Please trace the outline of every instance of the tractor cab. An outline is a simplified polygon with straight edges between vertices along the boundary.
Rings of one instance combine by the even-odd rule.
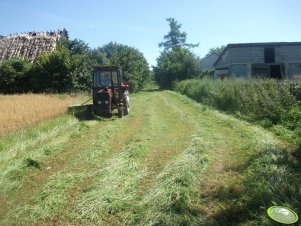
[[[103,66],[95,68],[93,76],[93,108],[94,114],[99,116],[110,117],[114,109],[118,109],[118,116],[121,117],[129,113],[129,103],[128,88],[128,84],[122,81],[122,71],[119,67],[113,66]]]

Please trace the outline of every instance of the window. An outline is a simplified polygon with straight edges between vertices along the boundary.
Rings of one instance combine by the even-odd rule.
[[[94,87],[107,87],[111,86],[111,72],[109,71],[96,71],[94,74]]]
[[[264,51],[265,63],[274,63],[275,61],[275,53],[274,48],[264,48]]]
[[[117,76],[117,72],[113,71],[112,73],[112,77],[113,85],[116,86],[118,85],[118,82],[117,78],[118,80]]]
[[[100,72],[98,71],[97,70],[94,74],[94,87],[96,87],[100,86],[100,82],[101,84],[100,79],[101,81],[100,76]]]

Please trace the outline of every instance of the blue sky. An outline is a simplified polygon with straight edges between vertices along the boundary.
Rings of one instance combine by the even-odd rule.
[[[199,47],[192,49],[198,57],[204,57],[210,48],[225,45],[229,43],[256,42],[295,41],[301,41],[301,0],[295,0],[167,0],[81,0],[0,0],[0,35],[33,31],[45,31],[67,28],[71,39],[78,38],[88,43],[91,48],[99,47],[112,41],[138,48],[144,55],[151,66],[156,64],[156,59],[160,54],[158,43],[162,41],[164,35],[168,33],[169,27],[166,18],[173,17],[182,25],[182,31],[187,32],[187,43],[200,43]]]

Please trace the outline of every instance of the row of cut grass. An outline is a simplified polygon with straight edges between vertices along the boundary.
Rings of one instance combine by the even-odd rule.
[[[32,129],[25,131],[16,132],[5,137],[0,138],[1,153],[0,164],[0,191],[5,192],[18,187],[22,182],[23,177],[30,172],[34,168],[40,168],[44,159],[46,159],[53,154],[64,150],[64,145],[70,138],[80,127],[77,120],[70,116],[65,116],[53,120],[49,120]]]
[[[160,92],[135,94],[132,99],[134,103],[130,115],[120,120],[100,121],[83,121],[71,126],[73,131],[59,152],[50,152],[53,161],[63,161],[64,167],[59,167],[40,185],[40,189],[28,200],[14,207],[0,220],[0,224],[35,225],[51,224],[72,225],[198,225],[247,224],[272,223],[266,216],[266,207],[275,204],[286,204],[298,212],[300,204],[299,197],[300,171],[296,164],[292,164],[282,144],[270,132],[198,104],[188,98],[175,93],[166,91]],[[31,171],[43,173],[49,164],[48,160],[38,157],[34,159],[42,166]],[[40,149],[38,142],[27,151],[34,152]],[[33,174],[25,179],[38,179]],[[21,194],[14,191],[10,195]],[[51,153],[62,153],[56,156]],[[9,144],[6,150],[11,150]],[[40,140],[37,135],[34,139]]]
[[[176,98],[182,101],[175,102],[171,107],[176,108],[175,103],[180,104],[186,111],[179,112],[184,120],[188,122],[198,122],[196,125],[199,129],[200,136],[203,144],[208,144],[205,153],[208,157],[208,168],[204,174],[200,176],[200,185],[199,196],[196,195],[194,202],[199,209],[203,214],[204,221],[200,225],[219,225],[225,223],[236,225],[236,224],[247,225],[260,224],[271,225],[272,221],[266,216],[266,209],[272,205],[285,205],[290,207],[300,213],[300,191],[299,186],[300,182],[300,164],[292,159],[289,155],[289,151],[284,147],[288,146],[277,140],[274,135],[257,126],[253,126],[246,122],[238,120],[232,117],[213,110],[203,105],[200,105],[184,96],[169,92],[169,96],[167,99],[170,103],[172,98]]]
[[[77,123],[70,126],[62,120],[60,120],[62,124],[57,124],[55,128],[61,133],[53,137],[49,136],[47,141],[43,144],[31,146],[31,150],[27,150],[29,155],[35,155],[35,161],[42,166],[34,170],[21,167],[19,170],[23,172],[32,172],[22,180],[19,180],[23,183],[16,189],[7,193],[7,197],[26,194],[33,184],[36,188],[33,194],[17,205],[14,205],[15,209],[8,210],[7,214],[3,218],[1,222],[5,224],[11,224],[13,221],[19,225],[30,225],[35,224],[40,225],[40,222],[48,222],[63,208],[65,203],[69,196],[68,191],[73,188],[74,184],[79,183],[85,178],[93,176],[95,172],[91,173],[88,169],[93,170],[93,166],[99,163],[100,160],[107,151],[104,141],[106,132],[111,131],[113,127],[116,127],[116,123],[91,121],[83,122],[78,122],[73,116],[65,116],[65,118],[70,118]],[[49,151],[44,157],[39,155],[41,147]],[[102,137],[96,133],[103,129]],[[59,144],[56,148],[52,143]],[[53,148],[49,149],[49,143]],[[1,193],[2,197],[6,193]],[[42,184],[34,184],[39,182]],[[9,204],[8,199],[6,205]]]
[[[71,159],[61,159],[60,155],[56,155],[57,160],[66,162],[64,168],[59,167],[61,171],[55,172],[53,176],[49,177],[45,185],[42,184],[41,191],[29,200],[26,205],[21,205],[16,209],[8,213],[2,221],[8,224],[12,222],[20,222],[17,224],[41,224],[38,222],[47,222],[51,221],[55,214],[61,211],[68,200],[69,195],[68,193],[71,188],[72,191],[77,184],[95,177],[101,167],[105,157],[110,158],[109,148],[110,149],[106,141],[114,140],[117,134],[121,135],[120,130],[125,130],[127,120],[136,121],[132,116],[128,118],[123,120],[110,120],[102,122],[91,121],[81,122],[72,126],[75,128],[69,128],[62,120],[61,125],[56,125],[59,130],[64,134],[64,128],[68,131],[73,131],[69,137],[69,141],[62,148],[62,157],[68,157]],[[45,160],[42,168],[37,171],[47,171],[49,163]],[[34,145],[29,152],[33,153],[38,152],[39,147]],[[54,142],[57,138],[49,136],[49,140]],[[75,153],[72,155],[66,155],[65,152]],[[22,222],[18,220],[22,218]],[[63,218],[58,216],[61,220]]]
[[[68,215],[68,219],[77,219],[72,223],[88,224],[92,222],[92,224],[102,223],[103,224],[127,224],[133,218],[135,213],[141,212],[138,204],[149,186],[152,186],[154,178],[151,175],[160,167],[154,163],[156,167],[144,164],[149,155],[156,152],[159,144],[163,146],[170,145],[175,138],[166,134],[173,133],[175,128],[180,128],[185,124],[181,123],[175,127],[176,118],[169,118],[173,112],[169,109],[161,110],[164,104],[159,96],[152,94],[152,98],[148,97],[143,103],[149,103],[143,108],[143,112],[140,116],[143,120],[143,126],[136,129],[136,135],[128,140],[119,152],[108,159],[104,166],[95,171],[93,178],[94,183],[86,188],[80,198],[72,205],[76,207]],[[177,151],[168,153],[173,156]],[[166,156],[168,163],[171,156]],[[142,96],[150,96],[145,94],[139,94]],[[155,161],[162,161],[162,158]],[[146,177],[148,181],[145,184]],[[131,114],[135,114],[135,110]],[[162,124],[162,120],[166,122]]]

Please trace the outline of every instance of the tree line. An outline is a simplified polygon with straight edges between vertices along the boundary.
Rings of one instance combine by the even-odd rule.
[[[206,75],[201,69],[199,64],[200,60],[192,51],[191,49],[199,45],[186,43],[186,32],[181,31],[181,25],[173,18],[167,18],[170,30],[164,37],[164,41],[159,44],[159,48],[163,48],[157,60],[157,65],[150,70],[147,62],[144,56],[140,51],[133,47],[113,42],[111,42],[101,47],[92,50],[84,41],[77,39],[72,40],[64,39],[58,43],[56,50],[51,53],[42,53],[32,65],[26,60],[11,59],[0,63],[0,92],[5,93],[34,92],[71,92],[85,90],[90,90],[92,83],[92,74],[95,67],[101,65],[113,65],[122,66],[124,77],[129,83],[131,92],[139,91],[143,88],[145,84],[154,79],[161,89],[171,89],[176,82]],[[218,54],[224,49],[224,46],[212,48],[208,51],[208,55],[214,52]]]
[[[77,39],[72,40],[62,39],[57,45],[55,51],[48,53],[42,53],[33,64],[24,59],[11,59],[4,61],[0,64],[0,92],[6,93],[40,92],[59,93],[66,92],[87,91],[91,89],[92,81],[92,74],[95,67],[101,65],[116,65],[122,67],[124,77],[129,83],[130,87],[130,91],[134,92],[142,89],[146,82],[150,80],[151,73],[147,62],[144,56],[140,51],[133,47],[113,42],[111,42],[101,47],[92,50],[84,41]]]

